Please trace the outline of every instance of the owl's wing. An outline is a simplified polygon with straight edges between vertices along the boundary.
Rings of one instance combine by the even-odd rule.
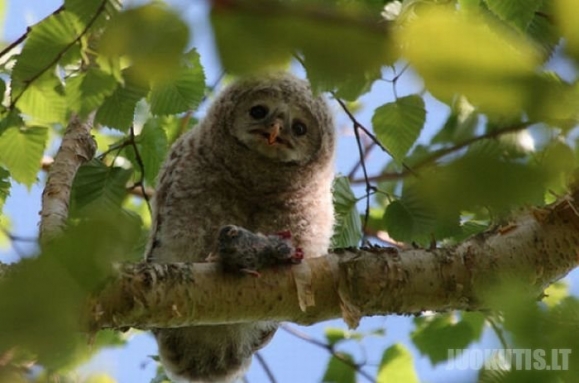
[[[160,228],[162,221],[162,208],[167,205],[167,199],[171,188],[173,184],[172,179],[176,169],[180,164],[187,151],[187,147],[191,147],[193,143],[193,138],[188,134],[183,134],[173,145],[158,175],[157,181],[157,185],[152,203],[152,208],[153,212],[152,217],[151,232],[145,253],[145,262],[155,262],[154,256],[155,250],[160,244]]]

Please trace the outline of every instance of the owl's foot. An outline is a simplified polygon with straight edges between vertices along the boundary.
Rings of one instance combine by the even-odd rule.
[[[299,264],[304,257],[303,251],[299,248],[293,248],[291,241],[291,232],[285,231],[272,235],[264,235],[259,233],[255,233],[238,226],[229,225],[221,228],[219,234],[217,241],[217,250],[216,252],[218,260],[222,265],[225,271],[238,273],[249,274],[257,277],[260,275],[258,270],[269,267],[283,265]],[[216,260],[215,255],[210,258]]]

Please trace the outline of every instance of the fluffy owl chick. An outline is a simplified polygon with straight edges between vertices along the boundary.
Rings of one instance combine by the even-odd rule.
[[[334,222],[331,191],[335,136],[332,116],[324,100],[313,95],[307,83],[288,74],[272,74],[241,80],[226,88],[216,99],[203,120],[174,144],[161,172],[154,202],[153,228],[146,255],[149,262],[202,262],[212,250],[221,226],[235,225],[264,234],[289,231],[292,236],[292,245],[301,249],[305,258],[320,256],[327,252]],[[249,365],[254,352],[264,346],[279,326],[274,322],[259,322],[171,329],[157,329],[154,333],[159,346],[159,355],[169,377],[178,382],[230,382],[242,375]]]

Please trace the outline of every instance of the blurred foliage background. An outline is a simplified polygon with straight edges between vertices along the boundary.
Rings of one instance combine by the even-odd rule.
[[[579,3],[575,0],[416,0],[394,1],[374,0],[260,1],[216,0],[209,2],[213,42],[219,54],[218,68],[203,68],[199,51],[191,43],[191,27],[176,8],[162,1],[138,1],[127,5],[118,0],[67,0],[51,14],[32,26],[16,41],[5,42],[0,55],[0,91],[5,96],[0,107],[0,210],[16,182],[29,188],[41,182],[71,116],[94,117],[97,157],[80,168],[73,184],[68,228],[64,237],[21,258],[16,267],[0,272],[0,382],[113,382],[106,374],[79,377],[74,371],[103,347],[126,345],[127,336],[104,330],[87,340],[78,327],[78,314],[86,296],[104,283],[113,261],[137,261],[141,257],[150,222],[149,202],[159,168],[173,140],[192,127],[215,92],[233,77],[268,70],[290,69],[306,77],[316,92],[325,92],[340,118],[340,132],[355,137],[354,146],[338,151],[338,157],[356,158],[350,172],[336,178],[334,193],[338,220],[334,247],[356,246],[365,241],[400,246],[411,242],[417,246],[453,244],[506,220],[521,207],[544,205],[565,194],[577,168],[579,101]],[[338,382],[416,382],[420,380],[412,358],[419,354],[436,367],[452,360],[448,350],[477,348],[484,329],[490,329],[502,349],[546,350],[545,364],[553,367],[516,368],[508,363],[471,374],[469,382],[575,382],[579,377],[579,304],[563,282],[553,285],[541,303],[516,295],[516,289],[498,292],[496,310],[483,313],[444,313],[411,319],[410,337],[415,353],[402,344],[384,344],[380,354],[365,358],[353,351],[366,337],[383,337],[385,329],[354,332],[329,327],[322,342],[296,335],[329,351],[323,376],[311,376],[311,381]],[[13,234],[9,215],[3,213],[0,222],[4,242],[36,241]],[[566,368],[554,368],[562,363],[551,350],[571,350]],[[399,83],[410,76],[421,86],[408,93]],[[207,82],[206,70],[222,73],[216,82]],[[439,125],[426,123],[441,110],[443,117]],[[365,108],[370,117],[364,120],[357,117]],[[152,381],[163,382],[161,372]],[[370,94],[375,104],[365,104]]]

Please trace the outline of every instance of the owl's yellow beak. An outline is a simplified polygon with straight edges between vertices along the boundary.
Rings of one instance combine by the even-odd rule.
[[[276,141],[278,137],[283,126],[283,121],[280,119],[276,118],[269,127],[268,131],[269,135],[267,139],[269,145],[273,145]]]

